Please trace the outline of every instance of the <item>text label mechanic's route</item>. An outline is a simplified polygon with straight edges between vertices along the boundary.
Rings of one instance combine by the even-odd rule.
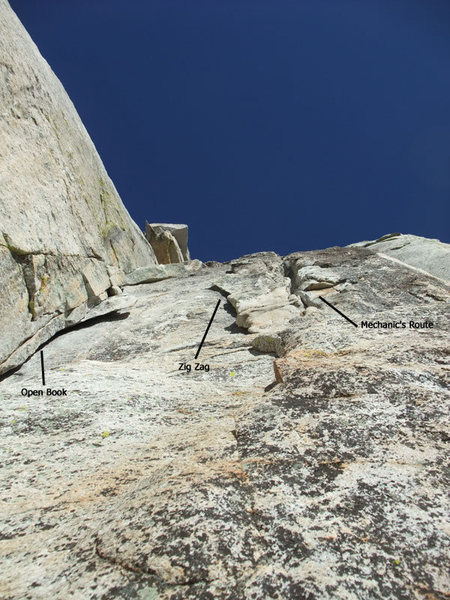
[[[430,321],[413,321],[415,320],[404,321],[400,320],[396,321],[378,321],[362,320],[360,326],[363,329],[407,329],[405,328],[414,329],[431,329],[434,327],[434,323]],[[356,327],[358,327],[358,325],[338,309],[321,296],[318,296],[321,300],[345,319]]]
[[[361,320],[359,328],[363,329],[410,329],[415,330],[432,329],[435,327],[435,323],[426,319],[422,321],[408,320],[379,321],[377,320]],[[43,349],[40,352],[40,359],[42,387],[46,389],[22,388],[20,394],[25,397],[38,397],[47,396],[60,397],[69,395],[67,389],[63,388],[56,389],[46,386],[44,354]],[[198,362],[193,363],[187,362],[178,362],[178,371],[189,373],[194,371],[210,372],[210,364]],[[221,302],[220,298],[216,305],[195,356],[197,360]],[[321,296],[318,296],[321,300],[346,320],[358,328],[357,324],[338,309]]]

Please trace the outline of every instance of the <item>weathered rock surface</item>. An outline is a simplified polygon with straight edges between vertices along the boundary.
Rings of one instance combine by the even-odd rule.
[[[272,253],[248,256],[226,265],[213,264],[175,278],[127,288],[119,297],[128,313],[67,332],[45,345],[47,387],[67,389],[67,397],[21,397],[21,389],[41,389],[39,358],[37,354],[1,383],[1,465],[0,511],[5,515],[0,525],[1,597],[7,600],[30,599],[275,600],[443,600],[449,596],[448,409],[448,284],[362,247],[296,253],[283,259]],[[193,358],[218,298],[223,300],[197,362]],[[407,323],[397,328],[361,328],[361,321]],[[276,355],[258,351],[256,341],[272,337]],[[318,299],[317,292],[357,323],[356,328]],[[434,323],[432,328],[409,327],[409,323]]]
[[[436,239],[430,239],[412,235],[405,235],[398,233],[383,236],[377,240],[361,242],[351,245],[370,248],[371,250],[401,261],[411,266],[421,269],[430,274],[448,281],[450,280],[450,249],[448,244],[443,243]]]
[[[243,257],[231,263],[230,268],[226,274],[215,282],[215,286],[222,291],[237,312],[236,322],[238,326],[248,329],[250,333],[259,333],[269,331],[274,334],[285,328],[289,320],[299,316],[299,299],[290,293],[291,282],[289,278],[285,276],[283,263],[275,253],[268,252]]]
[[[188,248],[188,226],[184,224],[173,224],[151,223],[146,222],[145,234],[152,247],[159,264],[166,264],[188,262],[190,259],[190,254]]]
[[[201,261],[195,260],[186,265],[184,264],[169,264],[153,265],[140,268],[125,276],[124,281],[124,285],[136,285],[142,283],[151,283],[175,277],[184,277],[201,268],[202,264]]]
[[[449,597],[448,406],[449,245],[399,233],[343,248],[298,253],[282,258],[271,252],[249,255],[225,265],[190,261],[186,225],[147,224],[148,243],[126,211],[67,95],[5,1],[0,0],[0,332],[0,372],[23,365],[0,382],[0,599],[5,600],[126,600],[442,600]],[[218,298],[222,301],[198,360],[194,357]],[[45,387],[38,354],[22,364],[45,341]],[[355,322],[356,327],[323,302],[322,297]],[[47,341],[69,325],[75,327]]]
[[[73,320],[73,311],[94,306],[105,299],[109,288],[119,285],[125,274],[157,262],[152,249],[124,207],[75,109],[63,88],[5,0],[0,0],[0,330],[2,337],[0,352],[0,373],[19,364],[42,343]]]

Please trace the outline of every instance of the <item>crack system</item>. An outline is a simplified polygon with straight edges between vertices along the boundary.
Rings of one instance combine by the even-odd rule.
[[[201,584],[208,584],[213,583],[217,579],[197,578],[189,578],[185,581],[171,583],[163,580],[150,568],[145,570],[130,564],[127,562],[123,562],[102,552],[99,547],[100,542],[96,538],[95,545],[95,555],[102,560],[115,567],[120,568],[128,572],[139,575],[144,578],[153,579],[152,583],[156,584],[161,588],[172,588],[190,586]]]

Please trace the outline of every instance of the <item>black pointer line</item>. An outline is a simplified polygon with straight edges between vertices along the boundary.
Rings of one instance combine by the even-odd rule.
[[[358,327],[358,325],[344,314],[339,310],[331,304],[321,296],[319,296],[320,299],[331,308],[334,310],[352,324],[356,327]]]
[[[44,355],[42,349],[40,352],[41,362],[41,366],[42,382],[42,386],[44,386],[46,385],[45,378],[44,359]]]
[[[211,325],[213,321],[220,304],[221,300],[219,299],[217,303],[211,318],[205,332],[195,356],[195,359],[197,359],[206,338]]]

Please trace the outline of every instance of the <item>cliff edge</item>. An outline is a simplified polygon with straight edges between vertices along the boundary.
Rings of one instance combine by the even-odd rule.
[[[153,250],[126,210],[89,136],[65,90],[25,30],[6,0],[0,0],[0,292],[0,329],[3,343],[0,349],[0,373],[21,364],[35,349],[58,331],[85,318],[88,310],[108,297],[108,289],[121,284],[125,275],[139,268],[157,263]]]

